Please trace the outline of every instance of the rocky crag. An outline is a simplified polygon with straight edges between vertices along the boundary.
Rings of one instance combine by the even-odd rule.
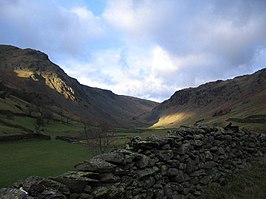
[[[15,183],[13,187],[0,189],[0,198],[15,198],[62,199],[69,198],[74,199],[79,198],[83,199],[114,198],[132,198],[137,199],[141,198],[150,199],[190,198],[201,195],[202,188],[210,184],[223,185],[226,183],[227,177],[246,167],[251,161],[260,156],[266,151],[266,138],[265,134],[253,133],[229,125],[225,128],[217,127],[182,127],[174,131],[169,132],[169,136],[163,137],[153,136],[145,139],[137,138],[132,139],[126,149],[122,149],[99,155],[76,165],[77,171],[71,171],[56,177],[47,178],[37,177],[30,177],[22,181]]]

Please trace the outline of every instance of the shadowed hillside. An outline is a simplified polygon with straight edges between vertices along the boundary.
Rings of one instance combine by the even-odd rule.
[[[89,87],[81,84],[75,79],[68,76],[61,68],[50,61],[47,55],[39,51],[28,49],[20,49],[16,47],[4,45],[0,45],[0,109],[5,116],[7,112],[13,117],[18,116],[18,114],[31,117],[31,112],[34,112],[35,116],[42,113],[39,109],[45,110],[52,118],[58,119],[63,118],[68,121],[85,121],[91,124],[106,123],[114,127],[143,125],[134,119],[139,114],[149,111],[158,104],[151,101],[125,96],[116,95],[112,91]],[[6,122],[2,120],[0,122],[2,126]],[[20,128],[23,131],[28,130]]]
[[[265,101],[266,97],[266,69],[263,69],[253,74],[237,77],[233,79],[223,81],[221,80],[204,84],[196,88],[189,88],[178,91],[168,99],[152,110],[152,112],[147,115],[143,116],[154,127],[166,127],[177,126],[183,124],[193,124],[198,121],[213,124],[223,124],[227,121],[237,122],[238,125],[262,130],[266,130],[266,105]]]

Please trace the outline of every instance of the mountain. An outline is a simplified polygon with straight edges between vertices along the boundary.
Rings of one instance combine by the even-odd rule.
[[[236,123],[241,126],[250,127],[255,129],[266,130],[266,124],[266,70],[265,68],[250,75],[246,75],[223,81],[221,80],[204,84],[196,88],[189,88],[177,91],[170,98],[154,108],[150,113],[141,116],[154,127],[169,127],[178,126],[182,124],[193,124],[196,122],[201,122],[209,124],[223,125],[230,121]]]
[[[154,102],[127,96],[116,95],[112,91],[86,86],[81,84],[75,79],[70,77],[58,66],[50,61],[47,55],[39,51],[28,49],[22,49],[12,46],[4,45],[0,45],[0,110],[4,116],[7,112],[14,114],[24,114],[28,116],[32,116],[30,112],[32,107],[39,110],[42,109],[39,114],[45,111],[51,116],[58,119],[63,118],[72,121],[85,121],[92,124],[106,123],[115,127],[126,127],[138,125],[142,125],[139,121],[135,120],[136,116],[152,110],[158,104]]]

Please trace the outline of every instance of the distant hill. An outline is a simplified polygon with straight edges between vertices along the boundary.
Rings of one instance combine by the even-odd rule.
[[[209,124],[218,124],[223,125],[230,121],[242,126],[266,131],[266,69],[263,69],[251,75],[246,75],[223,81],[221,80],[204,84],[196,88],[189,88],[177,91],[170,98],[154,108],[151,112],[142,116],[142,119],[144,119],[154,127],[172,127],[184,124],[193,124],[198,121]]]
[[[154,102],[127,96],[116,95],[112,91],[86,86],[81,84],[75,79],[70,77],[58,66],[50,61],[47,55],[39,51],[28,49],[22,49],[12,46],[4,45],[0,45],[0,124],[9,123],[5,121],[8,114],[12,117],[20,116],[35,117],[45,111],[47,115],[57,120],[74,121],[78,122],[85,121],[93,125],[101,123],[105,123],[114,127],[120,127],[139,126],[143,124],[136,120],[136,116],[152,110],[158,104]],[[22,132],[26,131],[22,124],[14,120],[15,124],[23,128],[19,128]]]

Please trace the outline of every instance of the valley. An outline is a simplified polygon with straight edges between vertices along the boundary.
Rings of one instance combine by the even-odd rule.
[[[80,84],[76,79],[70,77],[58,66],[50,61],[47,55],[39,51],[28,49],[20,49],[14,46],[0,45],[0,156],[2,157],[0,165],[0,187],[9,186],[17,180],[33,175],[45,177],[57,175],[73,169],[76,163],[102,153],[127,147],[132,138],[145,139],[154,136],[169,136],[169,133],[181,126],[215,126],[224,127],[230,122],[234,125],[248,129],[252,131],[265,133],[266,125],[266,68],[251,74],[227,80],[220,80],[204,84],[194,88],[188,88],[177,91],[168,99],[160,103],[128,96],[118,95],[109,90],[91,87]],[[265,167],[265,160],[261,164]]]

